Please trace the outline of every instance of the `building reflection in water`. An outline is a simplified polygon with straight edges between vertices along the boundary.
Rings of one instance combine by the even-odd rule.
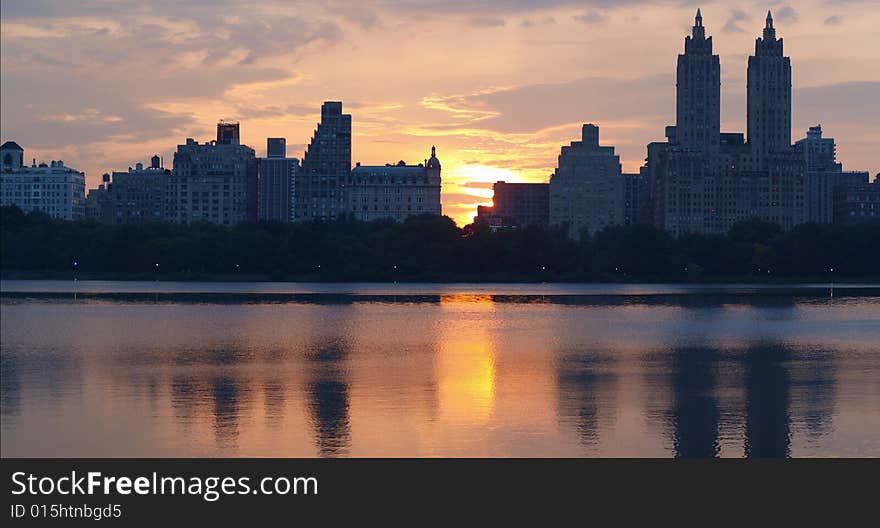
[[[0,357],[0,412],[5,420],[20,414],[21,406],[22,374],[21,370],[22,366],[18,355],[4,350]]]
[[[616,363],[610,355],[593,352],[575,353],[561,351],[556,354],[559,359],[557,363],[557,389],[560,420],[564,423],[572,421],[577,428],[582,444],[595,447],[599,443],[601,430],[605,427],[612,425],[616,408],[614,397],[619,381],[616,371]]]
[[[320,456],[338,456],[347,454],[351,443],[350,420],[350,396],[345,374],[345,360],[348,352],[346,343],[339,337],[317,344],[307,357],[311,367],[311,378],[307,385],[307,397],[315,434],[316,447]]]
[[[744,447],[744,455],[751,458],[772,457],[790,457],[791,438],[789,405],[790,387],[790,374],[788,370],[789,351],[784,345],[777,343],[763,343],[750,348],[745,352],[746,425]]]
[[[716,395],[717,389],[717,367],[720,353],[716,349],[704,347],[687,347],[673,350],[670,355],[673,398],[672,420],[674,453],[676,457],[717,457],[721,451],[718,440],[719,420],[719,407]]]
[[[171,404],[176,421],[184,426],[184,428],[189,428],[195,418],[196,414],[197,383],[195,377],[188,375],[179,374],[173,376],[170,382]]]
[[[213,399],[213,412],[215,437],[218,447],[223,448],[236,447],[239,433],[239,422],[242,392],[235,379],[226,375],[213,377],[211,384],[211,388]]]
[[[266,423],[269,427],[278,427],[284,418],[285,407],[285,387],[282,379],[278,377],[272,377],[265,380],[263,384],[264,406],[264,411]]]
[[[804,427],[808,441],[815,442],[832,432],[837,380],[838,375],[834,352],[829,350],[809,351],[809,361],[799,366],[791,368],[792,386],[792,420]]]

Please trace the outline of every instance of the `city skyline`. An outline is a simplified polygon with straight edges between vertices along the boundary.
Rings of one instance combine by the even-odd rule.
[[[489,204],[494,181],[546,182],[553,171],[559,147],[577,136],[582,123],[595,122],[603,128],[603,143],[616,146],[624,172],[638,172],[648,142],[662,139],[664,125],[675,122],[675,57],[692,22],[696,4],[648,6],[635,2],[609,9],[601,2],[521,2],[511,6],[494,3],[432,5],[416,1],[367,7],[312,32],[316,20],[349,7],[342,1],[325,8],[263,6],[253,17],[236,19],[237,3],[225,4],[228,13],[206,16],[178,6],[143,6],[138,10],[124,3],[112,20],[101,19],[90,10],[3,2],[3,137],[26,145],[30,157],[61,160],[87,173],[87,187],[97,187],[102,173],[121,169],[156,152],[168,160],[182,138],[210,139],[218,117],[243,120],[242,141],[264,156],[265,137],[287,137],[289,155],[300,158],[317,122],[321,100],[342,99],[353,115],[352,164],[418,163],[431,143],[443,152],[443,211],[463,225],[472,218],[478,204]],[[806,3],[795,8],[779,3],[752,3],[735,9],[703,1],[702,13],[721,59],[721,131],[745,131],[745,63],[770,7],[794,65],[792,139],[803,137],[808,127],[819,123],[839,143],[839,158],[850,169],[878,171],[873,147],[880,139],[876,126],[880,77],[870,69],[879,53],[859,44],[875,25],[863,4]],[[118,64],[122,69],[100,75],[78,63],[75,77],[64,78],[70,93],[60,94],[57,76],[83,56],[77,46],[115,40],[123,47],[93,53],[95,64]],[[124,73],[145,51],[151,51],[137,71],[101,87],[94,84],[110,73]],[[303,32],[283,32],[269,18],[300,17]],[[400,41],[400,32],[382,33],[390,27],[406,34],[425,33],[404,51],[388,47]],[[69,52],[60,63],[46,43],[61,40]],[[484,56],[467,51],[487,39],[496,47]],[[238,30],[249,24],[266,29],[262,39]],[[94,94],[78,93],[89,70]],[[33,93],[47,96],[38,110],[27,100]],[[301,73],[274,66],[292,58]],[[200,94],[178,81],[195,80],[200,76]],[[162,9],[179,15],[176,23],[156,14]],[[590,53],[571,53],[588,42]],[[298,42],[291,52],[284,51],[284,42]],[[103,93],[121,85],[127,92]]]

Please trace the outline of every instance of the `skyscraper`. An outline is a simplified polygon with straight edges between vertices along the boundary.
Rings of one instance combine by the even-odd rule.
[[[334,219],[345,210],[346,199],[345,192],[345,183],[351,170],[351,115],[342,113],[342,102],[327,101],[323,104],[321,110],[321,121],[318,125],[303,158],[301,176],[297,179],[295,215],[297,220]]]
[[[551,176],[549,188],[549,221],[551,225],[567,225],[570,237],[579,238],[582,231],[593,233],[609,226],[622,224],[624,212],[624,187],[619,156],[614,153],[614,146],[599,146],[599,128],[592,124],[584,124],[582,130],[582,140],[572,142],[567,146],[562,147],[555,173]]]
[[[292,221],[294,217],[294,192],[296,180],[300,167],[298,158],[286,158],[286,138],[267,138],[267,157],[258,159],[259,188],[258,193],[258,219],[263,220],[273,220],[287,222]]]
[[[763,36],[756,39],[755,54],[749,57],[747,75],[747,141],[750,147],[750,166],[759,170],[767,167],[770,156],[788,150],[791,144],[791,67],[790,58],[783,55],[783,39],[777,39],[771,13],[768,10]]]
[[[677,70],[676,135],[679,144],[684,147],[705,152],[711,151],[718,147],[720,130],[720,63],[719,56],[713,53],[712,37],[706,37],[701,13],[698,8],[691,36],[685,37],[685,53],[678,55]]]

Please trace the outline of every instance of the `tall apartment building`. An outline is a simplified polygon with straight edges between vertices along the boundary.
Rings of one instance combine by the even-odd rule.
[[[351,173],[351,115],[342,113],[342,102],[328,102],[323,103],[321,110],[321,121],[318,125],[303,158],[301,173],[296,183],[294,212],[296,220],[325,220],[334,219],[345,210],[347,201],[344,186]]]
[[[624,225],[650,224],[649,197],[649,175],[646,167],[642,167],[639,173],[629,174],[622,174],[624,181]]]
[[[715,130],[716,106],[711,106],[712,116],[686,107],[708,108],[705,97],[694,96],[692,87],[686,95],[681,93],[686,79],[703,82],[696,93],[716,92],[720,80],[716,75],[715,61],[699,60],[692,62],[683,59],[692,52],[704,55],[710,52],[710,39],[705,37],[699,10],[692,37],[686,40],[686,54],[679,57],[677,111],[678,121],[674,127],[667,127],[667,141],[649,144],[644,172],[647,178],[651,215],[656,226],[676,235],[687,233],[726,233],[735,222],[755,217],[779,223],[784,230],[807,221],[830,222],[833,215],[833,188],[839,182],[862,178],[864,173],[844,173],[835,158],[833,140],[822,139],[820,127],[812,127],[805,139],[791,146],[791,60],[783,55],[782,39],[777,39],[772,17],[769,12],[762,37],[756,40],[755,54],[750,57],[748,65],[748,97],[747,134],[717,132],[717,143],[700,142],[700,130]],[[702,126],[696,126],[693,116],[702,116],[705,120]]]
[[[408,165],[402,160],[395,164],[387,164],[383,166],[366,166],[358,164],[352,171],[343,189],[346,201],[344,210],[360,220],[367,221],[388,218],[401,222],[411,216],[425,214],[442,215],[440,194],[441,188],[441,165],[436,156],[436,148],[432,147],[431,156],[424,164]]]
[[[478,206],[478,214],[475,221],[483,221],[491,226],[500,227],[548,226],[550,217],[549,205],[550,185],[546,183],[510,183],[503,181],[498,181],[493,186],[493,206]]]
[[[712,37],[706,37],[705,29],[701,13],[698,9],[691,35],[685,38],[685,53],[678,55],[676,75],[677,84],[676,115],[676,131],[678,144],[685,148],[709,154],[718,148],[720,129],[720,60],[718,55],[713,53],[713,44]]]
[[[747,79],[747,141],[750,147],[749,160],[750,168],[760,170],[765,168],[773,154],[790,150],[791,146],[791,59],[783,55],[783,39],[777,39],[771,13],[768,11],[762,37],[756,38],[755,53],[748,58]]]
[[[802,158],[806,168],[807,204],[807,221],[816,223],[827,224],[834,222],[835,188],[840,185],[848,185],[867,184],[869,179],[868,171],[843,171],[842,164],[837,161],[835,139],[823,137],[821,125],[809,127],[805,137],[795,142],[795,149]]]
[[[166,220],[184,223],[203,221],[226,225],[231,225],[247,220],[255,220],[257,208],[257,167],[254,149],[239,143],[238,123],[220,123],[218,127],[218,136],[216,140],[201,144],[191,138],[187,138],[186,143],[178,146],[173,162],[173,173],[167,178],[166,193]]]
[[[834,224],[848,224],[872,220],[880,220],[880,173],[871,184],[867,182],[843,184],[836,186],[834,190]]]
[[[286,138],[267,138],[267,157],[258,159],[258,216],[259,220],[293,221],[295,217],[295,199],[296,179],[300,170],[299,159],[286,157]]]
[[[549,224],[554,225],[566,225],[571,238],[578,238],[584,229],[591,234],[608,226],[622,224],[624,219],[624,181],[622,177],[619,156],[614,153],[614,146],[599,146],[599,128],[591,123],[582,126],[582,140],[572,142],[561,149],[557,169],[551,177],[549,187]]]
[[[37,164],[35,159],[29,167],[24,164],[24,149],[13,141],[7,141],[0,146],[0,205],[14,205],[26,212],[39,211],[57,219],[76,220],[84,218],[85,212],[85,173],[69,167],[60,160]]]
[[[106,197],[110,210],[108,218],[106,213],[102,214],[100,220],[118,224],[135,223],[146,221],[164,221],[165,209],[165,189],[168,179],[171,175],[171,171],[161,167],[161,159],[157,154],[151,157],[151,163],[149,167],[144,167],[142,163],[137,163],[134,168],[130,167],[124,172],[113,172],[111,181],[106,184]]]

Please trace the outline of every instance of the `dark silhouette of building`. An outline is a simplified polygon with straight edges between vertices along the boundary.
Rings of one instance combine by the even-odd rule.
[[[359,220],[366,221],[389,218],[401,222],[411,216],[425,214],[440,215],[442,211],[441,207],[441,165],[436,156],[436,148],[432,146],[430,158],[425,160],[425,164],[408,165],[402,160],[395,164],[387,164],[383,166],[364,166],[359,163],[351,172],[345,187],[346,211]]]
[[[286,138],[267,138],[267,158],[282,158],[286,157]]]
[[[649,193],[649,174],[646,167],[642,167],[639,173],[631,174],[622,174],[624,181],[624,225],[651,224],[649,205],[650,196]]]
[[[845,183],[836,186],[834,190],[834,224],[849,224],[863,221],[880,219],[880,175],[871,183]]]
[[[593,124],[584,124],[582,130],[582,141],[572,141],[568,146],[562,146],[557,167],[550,180],[549,191],[549,221],[551,225],[566,226],[570,237],[578,239],[582,231],[592,234],[610,226],[622,224],[624,215],[624,187],[619,156],[615,154],[613,146],[599,146],[599,127]]]
[[[258,219],[263,220],[271,220],[287,222],[292,221],[295,217],[294,211],[296,180],[300,171],[299,159],[286,157],[286,138],[267,138],[267,157],[258,159]]]
[[[24,149],[14,141],[5,141],[0,147],[0,160],[2,160],[2,170],[4,171],[23,168],[24,164]]]
[[[549,183],[508,183],[504,181],[498,181],[493,186],[493,206],[478,206],[478,214],[474,221],[481,221],[492,227],[510,227],[547,226],[549,222]]]
[[[836,146],[833,138],[823,138],[821,124],[809,128],[805,137],[795,142],[795,149],[803,159],[806,167],[807,203],[807,221],[817,223],[828,224],[834,221],[835,188],[840,185],[858,184],[867,183],[869,178],[868,171],[843,171],[842,166],[836,159]]]
[[[691,36],[685,37],[685,53],[678,56],[677,73],[676,131],[678,144],[686,148],[703,152],[708,154],[718,147],[720,130],[720,63],[719,56],[713,53],[712,37],[706,37],[701,12],[698,8]]]
[[[677,124],[666,129],[667,141],[648,144],[644,174],[647,181],[648,215],[656,226],[675,235],[688,233],[725,234],[734,223],[752,218],[759,218],[777,223],[786,230],[807,221],[828,222],[831,217],[832,188],[840,181],[858,177],[843,174],[835,160],[833,141],[822,141],[820,129],[812,130],[799,146],[791,146],[791,60],[783,55],[782,39],[777,39],[772,17],[768,14],[763,36],[757,39],[755,53],[748,61],[748,124],[747,137],[740,133],[722,133],[718,131],[720,74],[717,55],[711,54],[711,37],[706,37],[699,9],[692,33],[685,41],[685,53],[679,56],[677,80]]]
[[[238,123],[220,123],[218,125],[218,135],[217,140],[202,144],[188,137],[185,144],[179,145],[175,154],[173,172],[167,179],[165,216],[167,220],[182,223],[204,221],[227,225],[233,225],[246,220],[257,220],[257,164],[254,149],[238,143]]]
[[[790,58],[783,55],[783,39],[777,39],[771,13],[768,10],[763,36],[756,39],[755,52],[748,60],[747,77],[747,139],[750,149],[750,166],[756,170],[764,169],[773,154],[790,151],[791,146],[791,67]]]
[[[172,171],[160,167],[160,159],[157,155],[151,158],[151,166],[145,168],[142,163],[137,163],[135,168],[129,167],[126,172],[113,172],[111,181],[105,185],[107,190],[106,196],[110,208],[109,219],[104,212],[99,220],[116,224],[139,223],[145,221],[160,221],[164,219],[166,204],[165,188]]]
[[[217,125],[217,144],[224,145],[240,145],[240,124],[237,122],[229,122],[221,120]]]
[[[345,183],[349,177],[351,169],[351,115],[342,113],[342,102],[327,102],[323,103],[321,110],[321,121],[318,125],[303,158],[301,176],[297,179],[295,193],[296,197],[295,216],[296,220],[334,219],[346,209]]]

